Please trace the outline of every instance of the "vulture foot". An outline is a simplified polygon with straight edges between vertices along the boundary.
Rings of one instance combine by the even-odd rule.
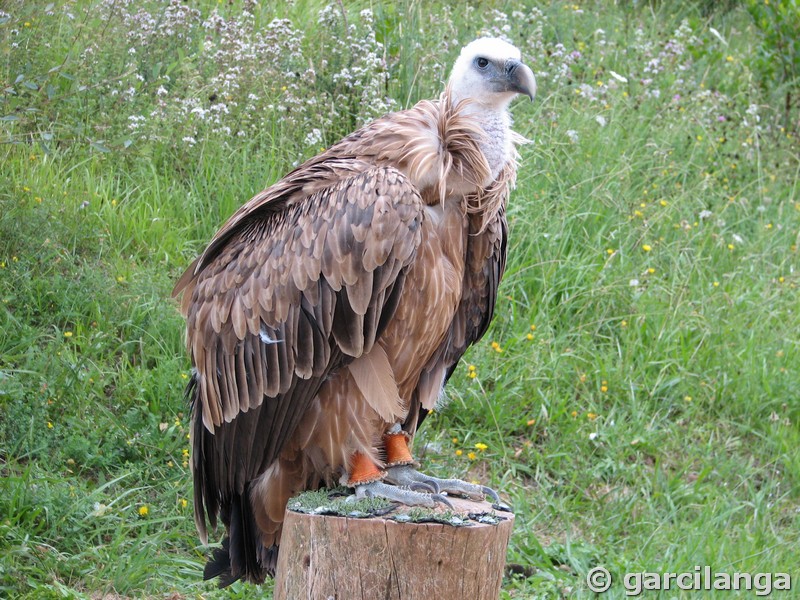
[[[452,505],[446,497],[437,493],[428,493],[434,489],[423,483],[416,482],[412,485],[407,487],[399,487],[378,481],[355,486],[356,498],[379,497],[411,506],[417,506],[434,507],[438,502],[452,509]],[[425,492],[415,491],[422,488]]]
[[[457,479],[444,479],[426,475],[407,465],[387,468],[385,480],[398,486],[411,487],[415,485],[423,485],[433,489],[437,493],[455,494],[466,497],[471,500],[480,501],[489,496],[492,500],[494,510],[511,511],[510,507],[501,501],[496,491],[489,487],[478,484],[474,484]]]

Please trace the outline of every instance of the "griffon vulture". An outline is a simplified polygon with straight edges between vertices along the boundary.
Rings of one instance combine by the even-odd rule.
[[[192,458],[195,521],[202,541],[207,544],[207,521],[213,529],[221,518],[227,536],[206,567],[205,578],[220,576],[222,586],[241,578],[258,583],[274,573],[287,499],[301,491],[340,481],[362,495],[377,495],[408,504],[430,505],[444,500],[442,492],[478,497],[496,494],[488,488],[454,480],[439,480],[419,474],[408,447],[419,425],[435,404],[464,351],[485,333],[493,313],[507,248],[506,202],[515,178],[518,136],[510,128],[509,104],[518,93],[533,98],[536,87],[532,70],[520,61],[520,50],[500,39],[480,38],[462,49],[441,98],[377,119],[311,159],[247,202],[227,221],[177,283],[173,295],[182,294],[181,310],[187,321],[187,345],[194,368],[188,392],[192,403]]]

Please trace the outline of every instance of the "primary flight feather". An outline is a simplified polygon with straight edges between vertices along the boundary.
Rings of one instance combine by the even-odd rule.
[[[506,255],[505,205],[516,174],[516,144],[523,140],[510,129],[509,103],[518,94],[535,95],[535,78],[515,47],[499,39],[480,38],[462,49],[441,98],[377,119],[305,163],[247,202],[227,221],[177,283],[173,294],[182,294],[181,310],[187,321],[187,345],[194,369],[189,391],[192,401],[192,459],[195,519],[202,541],[207,542],[207,526],[223,522],[227,536],[206,568],[206,577],[219,576],[222,586],[242,577],[258,583],[275,570],[284,510],[289,498],[302,491],[340,482],[356,489],[357,495],[379,495],[409,504],[433,505],[446,492],[479,496],[492,490],[460,482],[446,484],[415,471],[409,448],[419,423],[434,406],[463,352],[483,335],[491,319]],[[433,493],[409,491],[408,486],[422,481]]]

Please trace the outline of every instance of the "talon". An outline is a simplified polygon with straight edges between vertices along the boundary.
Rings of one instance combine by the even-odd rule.
[[[453,504],[448,500],[446,496],[436,493],[438,494],[431,494],[431,498],[436,502],[443,504],[450,508],[451,510],[455,510]]]
[[[492,504],[492,508],[497,511],[504,512],[512,513],[513,515],[513,511],[511,507],[501,502],[497,502],[499,503],[494,503]]]
[[[425,493],[434,494],[439,492],[438,486],[434,485],[431,485],[426,482],[415,482],[408,486],[408,489],[415,491],[421,491]]]
[[[500,498],[496,491],[491,488],[487,486],[481,486],[482,491],[485,496],[489,496],[494,500],[493,504],[500,504],[501,502]]]
[[[433,488],[434,492],[438,494],[441,490],[441,489],[438,483],[435,479],[431,479],[429,478],[425,480],[424,479],[423,483]]]

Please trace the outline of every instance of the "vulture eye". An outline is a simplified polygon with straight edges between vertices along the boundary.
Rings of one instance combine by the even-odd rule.
[[[478,68],[480,69],[484,69],[488,66],[489,62],[489,60],[483,57],[478,57],[475,62]]]

